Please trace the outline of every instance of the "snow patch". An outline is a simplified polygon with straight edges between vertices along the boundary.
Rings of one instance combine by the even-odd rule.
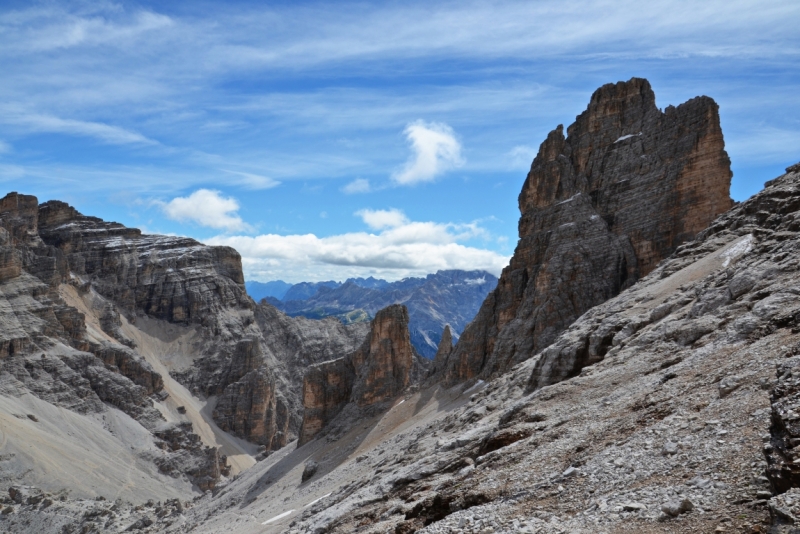
[[[483,380],[479,379],[474,385],[465,391],[464,390],[464,394],[467,394],[478,388],[482,387],[485,383]]]
[[[282,513],[278,515],[263,522],[262,521],[262,525],[264,525],[272,523],[290,515],[291,514],[296,510],[292,509]]]
[[[619,137],[614,143],[617,143],[630,138],[643,135],[642,134],[642,132],[637,133],[639,134],[630,134]]]
[[[315,504],[321,500],[331,495],[333,493],[331,492],[328,493],[312,501],[304,506],[304,508],[310,507],[311,506]]]
[[[751,250],[753,238],[752,234],[748,234],[743,238],[721,254],[723,261],[722,267],[726,269],[732,260],[734,261]]]
[[[556,205],[559,205],[570,202],[582,193],[576,193],[576,194],[565,200],[557,203]]]
[[[480,277],[482,278],[471,279],[467,279],[463,282],[468,285],[480,285],[485,283],[486,281],[485,276]]]

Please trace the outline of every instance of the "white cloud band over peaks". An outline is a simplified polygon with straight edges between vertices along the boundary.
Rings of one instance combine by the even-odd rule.
[[[303,281],[332,279],[343,280],[349,277],[372,275],[394,280],[409,276],[419,276],[445,269],[483,269],[498,275],[509,259],[493,251],[468,246],[459,242],[488,235],[477,223],[462,224],[410,221],[400,210],[387,210],[361,210],[356,213],[370,229],[379,233],[357,232],[321,237],[312,234],[298,235],[218,236],[204,241],[210,245],[226,245],[235,248],[242,256],[247,279]]]
[[[455,136],[453,129],[445,123],[429,123],[419,120],[408,125],[404,131],[413,153],[403,168],[392,176],[393,181],[400,185],[412,185],[417,183],[431,181],[445,172],[463,165],[463,160],[461,156],[461,145]]]

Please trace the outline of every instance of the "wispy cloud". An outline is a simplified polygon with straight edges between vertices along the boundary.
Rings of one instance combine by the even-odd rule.
[[[510,168],[519,169],[526,169],[530,168],[532,162],[537,153],[537,149],[530,146],[522,145],[517,145],[508,152]]]
[[[273,188],[281,184],[281,182],[272,178],[256,174],[238,171],[224,170],[224,172],[237,176],[236,183],[244,186],[250,189],[260,190]]]
[[[359,178],[347,183],[342,189],[342,191],[347,194],[367,193],[371,191],[371,187],[370,183],[367,179]]]
[[[132,14],[119,9],[104,9],[112,6],[99,4],[97,11],[78,14],[54,5],[47,8],[35,7],[28,10],[7,12],[0,15],[0,28],[13,44],[9,49],[15,53],[32,53],[83,46],[119,46],[127,41],[156,30],[163,30],[174,23],[168,16],[148,11],[138,11]]]
[[[30,133],[60,133],[64,134],[91,137],[105,143],[121,145],[128,144],[137,144],[154,145],[159,143],[136,132],[105,123],[63,118],[47,114],[26,112],[10,105],[2,106],[2,115],[0,121],[20,127]]]
[[[408,125],[404,132],[410,144],[413,153],[401,171],[394,174],[391,178],[399,185],[412,185],[422,182],[430,181],[447,171],[460,166],[464,163],[461,154],[461,146],[452,128],[442,123],[429,123],[419,120]]]
[[[223,229],[230,232],[251,230],[250,226],[245,223],[237,213],[240,207],[238,201],[231,197],[223,197],[219,191],[204,189],[199,189],[187,197],[177,197],[168,202],[156,202],[161,208],[167,217],[178,222],[193,222],[202,226],[218,229]]]

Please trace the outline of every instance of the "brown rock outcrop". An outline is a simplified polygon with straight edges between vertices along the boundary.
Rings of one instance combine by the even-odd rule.
[[[729,194],[731,171],[719,123],[718,106],[709,97],[698,97],[662,112],[655,106],[655,96],[647,80],[634,78],[628,81],[605,85],[593,93],[589,106],[564,133],[562,125],[550,133],[540,147],[519,197],[519,243],[494,292],[489,295],[473,322],[465,329],[455,349],[441,367],[437,366],[435,378],[449,383],[499,373],[536,354],[553,342],[557,335],[588,309],[609,299],[651,271],[661,261],[732,206]]]
[[[370,333],[359,349],[345,357],[311,366],[305,376],[303,384],[303,398],[304,414],[298,444],[303,445],[312,439],[348,404],[352,403],[360,407],[368,407],[394,398],[420,379],[426,364],[416,353],[411,343],[408,327],[408,309],[402,305],[392,305],[378,312],[370,325]]]
[[[301,446],[311,440],[349,403],[355,378],[355,373],[350,360],[346,358],[340,358],[311,366],[304,377],[302,398],[304,410],[302,423],[299,435],[298,446]]]
[[[442,336],[431,366],[431,373],[435,374],[439,370],[443,369],[446,362],[453,349],[452,336],[449,325],[446,325],[443,331]]]
[[[277,394],[274,378],[262,368],[251,371],[241,378],[227,386],[220,396],[214,409],[213,416],[220,428],[255,443],[266,446],[268,450],[275,450],[285,445],[288,440],[288,427],[289,421],[286,404]]]

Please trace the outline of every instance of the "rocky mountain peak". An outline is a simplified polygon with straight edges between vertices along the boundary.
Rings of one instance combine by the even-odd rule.
[[[364,408],[379,404],[397,397],[420,379],[425,369],[426,361],[418,355],[411,344],[408,326],[408,309],[402,305],[391,305],[378,312],[370,325],[370,331],[365,341],[356,351],[343,357],[311,366],[304,376],[303,391],[304,412],[298,445],[302,445],[312,439],[349,404]]]
[[[377,313],[371,324],[371,331],[361,348],[352,355],[352,363],[356,372],[356,380],[353,391],[353,400],[360,405],[370,405],[395,397],[409,385],[412,377],[411,372],[417,358],[415,350],[411,344],[408,326],[409,319],[407,307],[400,305],[391,305]]]
[[[733,205],[728,193],[732,174],[719,123],[718,105],[709,97],[698,97],[663,112],[656,107],[654,94],[647,80],[635,78],[628,81],[604,85],[594,93],[587,108],[568,129],[566,138],[562,125],[553,130],[541,145],[520,193],[519,243],[494,292],[485,301],[475,320],[465,329],[456,347],[436,376],[452,383],[479,375],[488,376],[503,371],[541,351],[584,312],[631,285]]]
[[[0,200],[0,225],[8,231],[14,243],[18,245],[30,245],[37,246],[42,244],[38,234],[38,201],[35,196],[18,194],[12,191]]]

